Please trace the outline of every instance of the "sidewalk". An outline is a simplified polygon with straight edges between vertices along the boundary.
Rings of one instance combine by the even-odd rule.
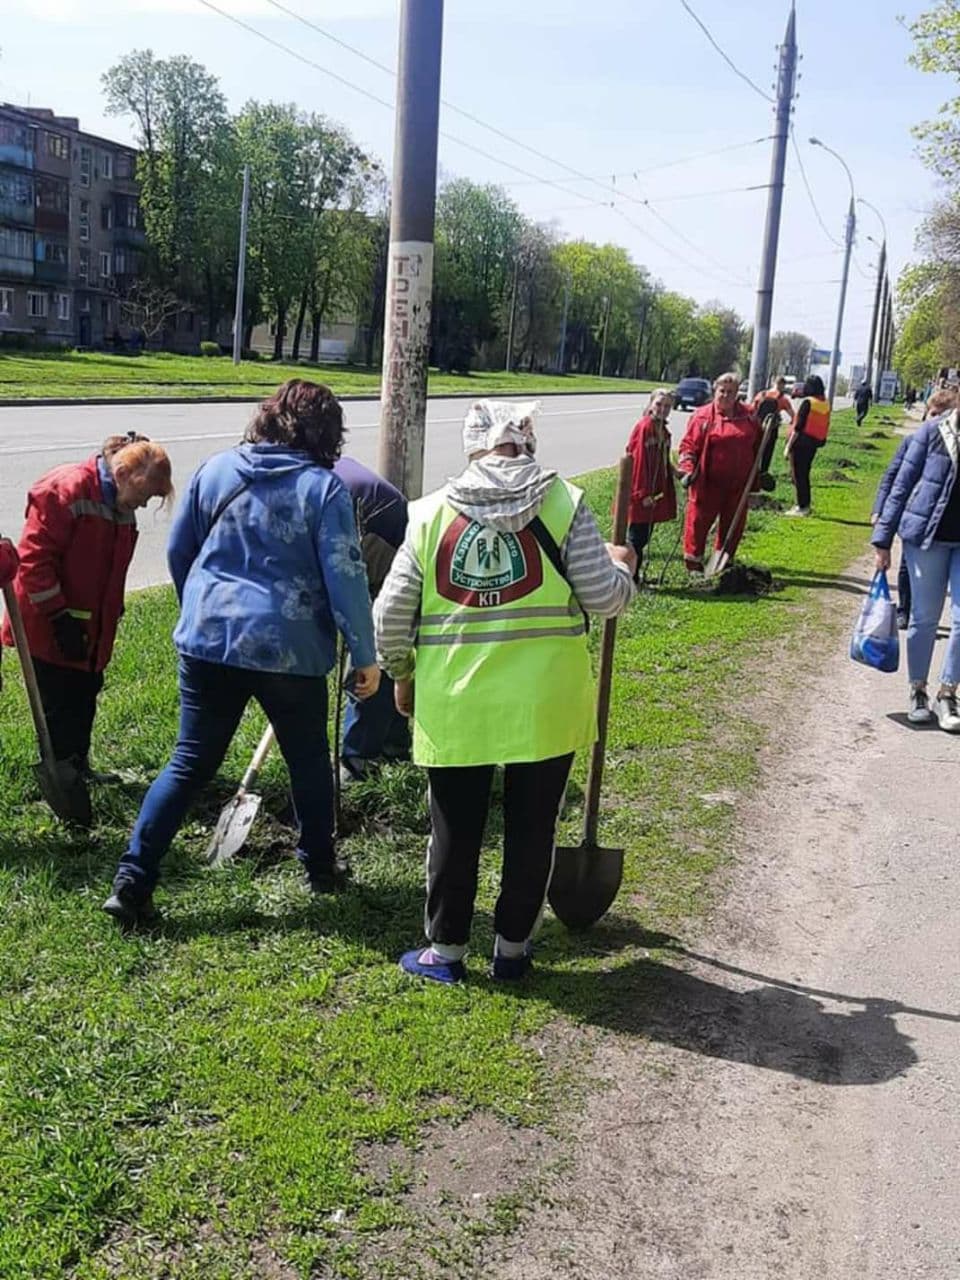
[[[957,787],[960,741],[934,728],[914,729],[905,723],[905,675],[883,676],[849,662],[844,633],[829,649],[820,674],[776,676],[761,704],[783,731],[765,759],[765,786],[743,814],[739,872],[706,938],[687,945],[686,953],[649,966],[648,998],[623,1033],[602,1038],[597,1065],[608,1086],[587,1104],[571,1174],[547,1192],[550,1206],[492,1254],[483,1276],[492,1280],[668,1280],[950,1280],[960,1274],[960,982],[960,896],[957,891]],[[836,592],[829,607],[838,620],[853,614],[851,595]]]

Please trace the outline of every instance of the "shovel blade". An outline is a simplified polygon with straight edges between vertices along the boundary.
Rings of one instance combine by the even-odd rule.
[[[244,793],[234,797],[222,811],[213,834],[205,852],[206,861],[212,867],[220,866],[232,859],[245,843],[261,804],[261,796],[253,793]]]
[[[725,571],[730,562],[730,553],[722,550],[715,550],[711,555],[704,571],[704,578],[709,579]]]
[[[592,845],[582,845],[574,847],[556,847],[554,867],[548,890],[548,900],[557,918],[569,929],[574,931],[587,929],[598,921],[612,905],[622,881],[624,851]]]
[[[87,828],[92,825],[92,810],[90,796],[85,783],[77,770],[68,761],[57,761],[41,760],[34,768],[35,777],[44,800],[61,820]]]

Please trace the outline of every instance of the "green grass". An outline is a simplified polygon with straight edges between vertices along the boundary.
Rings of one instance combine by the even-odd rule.
[[[243,859],[210,873],[199,859],[212,821],[257,742],[261,722],[250,714],[214,787],[173,848],[158,897],[167,923],[154,934],[123,938],[98,910],[145,785],[162,765],[175,738],[176,712],[172,596],[162,589],[132,597],[102,700],[95,745],[97,762],[132,769],[140,781],[96,796],[100,823],[89,836],[68,835],[37,800],[29,770],[34,756],[23,692],[7,655],[0,763],[0,1277],[226,1279],[271,1276],[418,1276],[418,1259],[431,1249],[462,1275],[482,1234],[513,1228],[536,1196],[535,1186],[506,1194],[464,1227],[451,1207],[445,1226],[424,1228],[400,1176],[377,1183],[364,1169],[369,1144],[416,1143],[432,1124],[454,1123],[478,1109],[512,1127],[575,1124],[568,1096],[584,1069],[578,1026],[609,1028],[643,1043],[643,1001],[656,986],[657,930],[676,930],[706,908],[731,857],[732,799],[755,783],[762,731],[745,712],[787,637],[823,636],[822,592],[867,542],[870,501],[893,437],[859,449],[846,411],[814,468],[815,519],[793,522],[761,511],[751,515],[745,557],[772,569],[782,588],[757,600],[720,598],[672,569],[664,589],[643,594],[620,627],[600,841],[627,848],[625,885],[612,913],[588,935],[572,936],[548,919],[533,980],[521,991],[497,990],[486,977],[497,859],[486,857],[467,984],[443,990],[403,979],[395,957],[419,938],[426,822],[420,773],[405,765],[348,793],[355,886],[336,899],[310,900],[301,891],[288,854],[291,836],[274,818],[284,803],[283,770],[273,759],[263,780],[266,812]],[[610,473],[595,473],[584,483],[604,521],[613,489]],[[582,761],[562,824],[562,841],[577,842]],[[548,1024],[563,1049],[543,1056],[536,1046]],[[825,482],[840,456],[855,462],[843,481]],[[671,538],[666,528],[655,539],[654,574]]]
[[[210,358],[155,354],[125,356],[96,353],[0,353],[0,399],[70,398],[99,397],[115,398],[177,396],[192,400],[213,396],[257,397],[267,394],[287,378],[299,376],[326,382],[337,395],[378,395],[380,386],[380,370],[355,367],[251,361],[235,366],[228,357]],[[496,372],[473,373],[468,376],[442,374],[434,369],[429,372],[429,393],[524,394],[555,392],[632,392],[651,388],[654,384],[643,381],[575,375],[561,376]]]

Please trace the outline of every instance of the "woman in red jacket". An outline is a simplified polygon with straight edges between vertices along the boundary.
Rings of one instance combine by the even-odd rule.
[[[106,440],[100,453],[79,464],[65,464],[44,475],[28,492],[25,524],[18,549],[20,564],[14,586],[19,603],[56,758],[72,762],[87,782],[105,780],[89,768],[89,747],[97,700],[123,608],[125,579],[137,539],[135,512],[155,497],[167,500],[172,492],[170,459],[159,445],[132,434]],[[8,618],[4,619],[2,641],[7,646],[14,644]]]
[[[652,393],[645,413],[633,429],[625,450],[633,457],[633,472],[628,520],[627,538],[637,555],[637,566],[633,580],[638,579],[644,550],[649,543],[654,524],[674,520],[677,513],[677,506],[673,467],[670,459],[671,439],[667,424],[673,405],[673,397],[667,389],[658,389]]]

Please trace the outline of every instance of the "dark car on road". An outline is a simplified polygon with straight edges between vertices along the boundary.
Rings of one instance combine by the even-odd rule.
[[[712,392],[711,385],[708,379],[696,377],[688,377],[680,380],[674,392],[674,399],[675,407],[682,409],[702,406],[710,401]]]

